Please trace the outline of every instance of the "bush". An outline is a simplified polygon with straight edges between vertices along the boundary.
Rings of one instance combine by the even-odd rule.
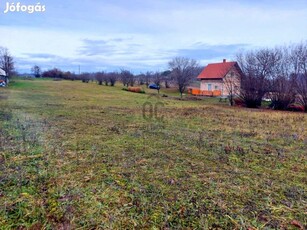
[[[245,104],[244,105],[244,100],[238,97],[237,97],[235,98],[234,99],[235,105],[240,106],[244,106]]]
[[[286,99],[273,100],[269,106],[271,108],[275,110],[287,110],[285,109],[289,108],[291,101],[292,101],[294,100],[290,98],[286,98]]]

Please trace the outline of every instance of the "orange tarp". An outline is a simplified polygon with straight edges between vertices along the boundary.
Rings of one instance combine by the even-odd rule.
[[[139,87],[128,87],[128,91],[132,92],[136,92],[137,93],[141,92],[142,89]]]

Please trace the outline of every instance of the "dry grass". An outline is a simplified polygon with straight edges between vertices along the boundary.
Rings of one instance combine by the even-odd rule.
[[[0,145],[0,225],[5,229],[15,228],[52,229],[56,228],[87,229],[146,229],[150,228],[181,229],[275,229],[280,228],[295,229],[306,224],[306,172],[307,114],[231,108],[214,100],[179,101],[171,97],[159,97],[121,91],[122,86],[108,87],[77,82],[41,80],[29,81],[17,80],[9,89],[0,89]],[[143,104],[148,107],[157,105],[157,119],[143,119]],[[147,110],[145,118],[151,118]]]

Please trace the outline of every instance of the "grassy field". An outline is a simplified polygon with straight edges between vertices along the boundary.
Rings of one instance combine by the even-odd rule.
[[[215,99],[193,100],[179,100],[172,91],[169,97],[156,97],[153,91],[142,95],[121,90],[122,86],[110,87],[67,81],[37,80],[22,80],[16,79],[9,88],[0,88],[0,229],[224,229],[303,229],[307,222],[307,196],[306,191],[307,177],[307,115],[302,113],[280,112],[229,107]]]

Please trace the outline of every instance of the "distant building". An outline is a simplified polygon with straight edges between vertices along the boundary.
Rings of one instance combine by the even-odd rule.
[[[0,76],[6,76],[6,72],[1,68],[0,69]]]
[[[6,74],[6,73],[1,67],[0,70],[0,83],[5,82],[5,85],[7,85],[8,81]]]
[[[197,78],[201,81],[200,86],[199,95],[212,96],[227,96],[231,94],[237,94],[240,92],[242,72],[237,62],[227,62],[225,58],[222,63],[216,63],[208,64],[199,75]]]

